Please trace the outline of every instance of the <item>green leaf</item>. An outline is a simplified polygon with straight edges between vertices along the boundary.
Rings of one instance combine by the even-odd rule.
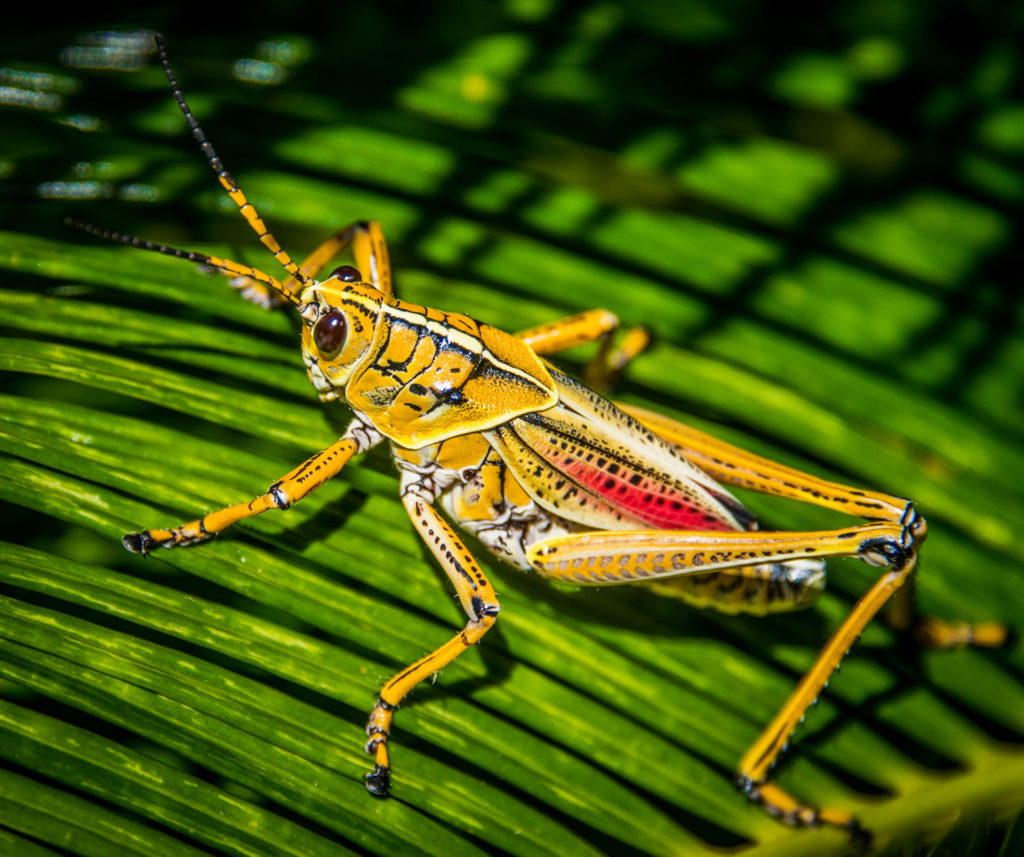
[[[318,402],[304,375],[294,319],[244,302],[222,277],[177,260],[98,242],[60,227],[66,216],[277,271],[196,150],[143,37],[96,30],[72,38],[0,36],[10,67],[3,70],[0,172],[18,209],[0,231],[0,469],[4,508],[0,561],[0,852],[21,854],[434,855],[683,855],[738,848],[757,856],[842,853],[843,833],[787,829],[733,789],[731,771],[879,571],[851,561],[831,563],[829,591],[812,611],[761,620],[700,612],[636,589],[572,590],[520,574],[477,550],[504,606],[496,630],[403,704],[393,728],[393,797],[377,801],[362,787],[364,723],[380,683],[461,628],[465,616],[403,512],[387,453],[374,450],[295,508],[244,522],[211,543],[141,558],[121,550],[123,532],[175,524],[254,495],[340,434],[349,414]],[[774,42],[744,4],[645,4],[640,18],[613,2],[583,11],[521,1],[470,9],[446,2],[405,19],[351,4],[304,37],[269,17],[210,40],[184,25],[165,34],[186,95],[218,152],[289,252],[298,257],[350,221],[378,217],[388,234],[401,297],[515,330],[598,305],[654,330],[657,344],[632,364],[616,394],[818,475],[915,499],[931,524],[916,591],[927,613],[1022,628],[1023,335],[1014,261],[1021,175],[1008,84],[1006,32],[952,26],[972,50],[910,11],[878,21],[872,3],[841,19],[825,9]],[[856,812],[887,853],[1016,853],[1024,791],[1024,648],[922,652],[873,622],[797,735],[777,777],[800,798]],[[745,496],[767,528],[815,530],[837,519],[813,507]],[[940,64],[983,57],[954,92]],[[864,71],[867,49],[891,58]],[[575,371],[588,352],[561,361]]]

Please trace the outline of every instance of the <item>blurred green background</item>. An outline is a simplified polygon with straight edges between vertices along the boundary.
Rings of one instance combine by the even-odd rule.
[[[337,435],[347,415],[319,404],[303,375],[293,320],[257,309],[187,263],[97,242],[64,227],[65,216],[275,270],[189,138],[146,35],[161,30],[187,97],[223,160],[295,257],[353,219],[382,220],[402,296],[514,330],[594,305],[655,329],[657,344],[631,367],[615,395],[677,416],[798,468],[915,499],[932,526],[917,589],[923,608],[944,616],[1024,625],[1024,550],[1016,536],[1024,510],[1024,310],[1019,299],[1024,168],[1023,6],[955,3],[574,2],[511,0],[416,5],[255,3],[227,16],[184,4],[40,14],[38,26],[0,32],[0,437],[3,498],[0,612],[0,855],[355,854],[825,854],[844,850],[841,834],[787,830],[732,789],[731,770],[874,574],[859,562],[834,562],[828,592],[814,611],[766,620],[717,617],[629,590],[562,590],[483,559],[505,607],[497,630],[401,709],[394,734],[394,798],[376,802],[363,791],[362,726],[380,681],[443,640],[463,621],[448,587],[405,521],[387,454],[373,452],[296,510],[243,525],[213,544],[140,560],[119,548],[124,530],[170,524],[252,495]],[[798,796],[859,812],[886,853],[1010,855],[1024,851],[1024,649],[922,653],[873,624],[803,728],[778,776]],[[832,526],[836,517],[804,506],[744,497],[769,529]],[[584,350],[562,362],[578,370]]]

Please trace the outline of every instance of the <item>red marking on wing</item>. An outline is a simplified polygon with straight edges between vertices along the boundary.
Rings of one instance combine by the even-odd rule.
[[[721,517],[710,501],[707,507],[673,487],[649,477],[621,462],[612,462],[591,451],[585,451],[581,458],[571,446],[557,455],[558,468],[568,476],[607,502],[634,518],[660,529],[708,531],[733,531],[737,529],[734,523]]]

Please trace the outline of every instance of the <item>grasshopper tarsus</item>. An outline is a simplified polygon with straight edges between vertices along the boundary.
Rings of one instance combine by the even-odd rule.
[[[894,571],[899,571],[905,566],[911,553],[891,537],[867,539],[859,545],[858,555],[866,561],[874,565],[886,567]]]
[[[868,852],[873,844],[874,836],[871,831],[864,827],[857,819],[854,819],[844,826],[849,835],[850,840],[851,852],[855,854],[863,854]]]
[[[148,554],[156,543],[148,530],[140,532],[134,532],[125,534],[122,538],[122,544],[124,548],[130,552],[144,555]]]
[[[386,797],[390,789],[390,772],[388,768],[377,763],[372,771],[364,775],[364,782],[367,790],[372,794],[379,797]]]

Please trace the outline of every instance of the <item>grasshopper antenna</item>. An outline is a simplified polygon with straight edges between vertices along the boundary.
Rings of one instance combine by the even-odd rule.
[[[277,280],[261,270],[220,257],[193,251],[182,250],[165,244],[149,241],[129,234],[103,228],[67,217],[64,224],[99,238],[145,250],[210,266],[237,276],[247,277],[266,285],[296,306],[301,305],[298,297]]]
[[[188,105],[178,84],[168,58],[162,35],[153,33],[158,55],[175,99],[204,155],[216,173],[221,184],[259,238],[294,280],[303,288],[313,282],[280,246],[276,239],[220,160]],[[68,218],[66,224],[99,238],[162,254],[208,265],[238,276],[247,277],[264,284],[293,305],[301,306],[297,293],[302,289],[290,288],[261,270],[220,257],[176,248]]]
[[[227,193],[262,243],[271,251],[275,258],[290,275],[304,287],[311,283],[310,279],[281,247],[254,207],[247,199],[235,180],[224,166],[188,105],[178,84],[169,60],[162,35],[153,33],[159,59],[169,83],[171,91],[197,143]]]

